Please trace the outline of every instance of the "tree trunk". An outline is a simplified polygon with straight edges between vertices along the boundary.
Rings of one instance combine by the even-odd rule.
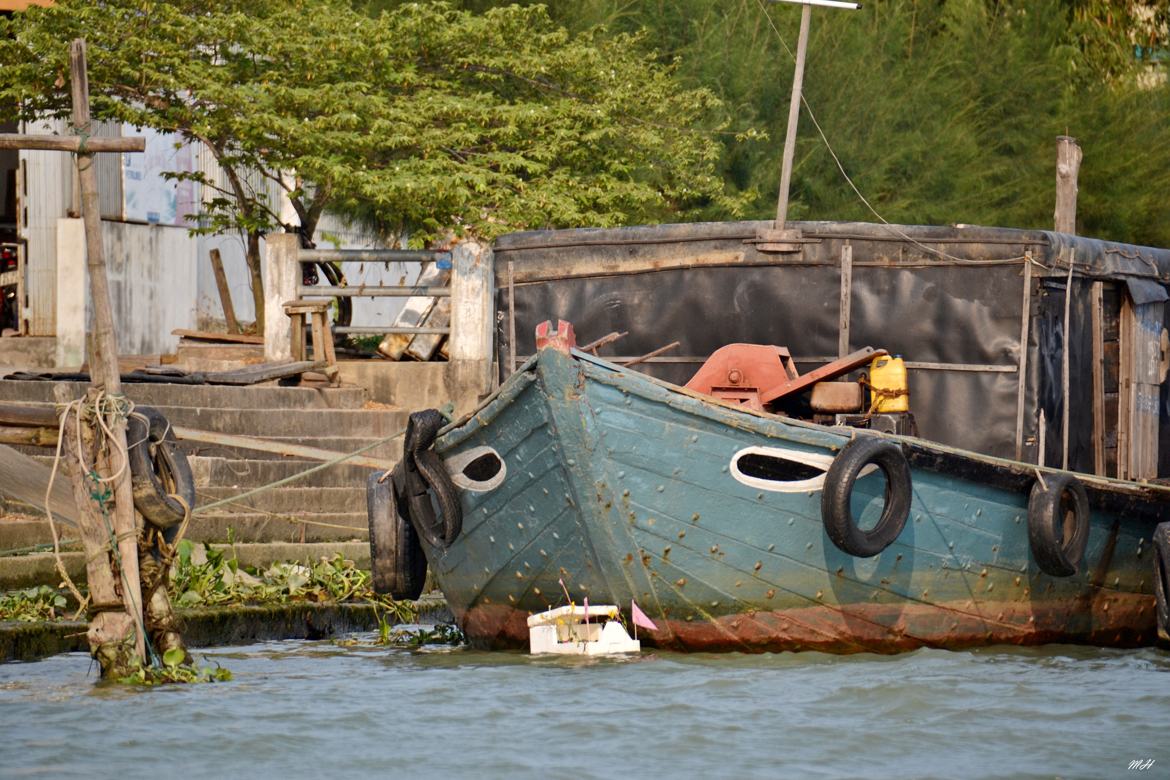
[[[263,261],[260,249],[260,233],[250,230],[247,234],[247,249],[246,260],[250,274],[251,288],[255,312],[255,325],[257,334],[264,335],[264,318],[265,300],[263,280],[261,268]]]
[[[160,658],[173,648],[183,651],[184,664],[191,661],[180,632],[180,625],[171,605],[166,583],[169,576],[169,561],[157,552],[159,543],[156,539],[154,544],[144,544],[140,546],[140,570],[143,581],[143,592],[146,629]],[[147,536],[160,533],[152,529]]]

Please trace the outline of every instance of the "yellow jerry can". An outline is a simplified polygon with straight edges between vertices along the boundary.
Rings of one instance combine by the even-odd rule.
[[[909,396],[907,370],[902,356],[879,356],[872,361],[870,367],[870,383],[873,396],[871,411],[877,413],[904,413],[909,411]]]

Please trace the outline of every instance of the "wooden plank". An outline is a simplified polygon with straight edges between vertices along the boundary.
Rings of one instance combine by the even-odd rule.
[[[435,304],[435,298],[421,295],[408,298],[403,309],[396,317],[392,325],[396,327],[420,326]],[[400,360],[414,338],[414,334],[389,333],[385,336],[377,347],[377,352],[387,359]],[[416,282],[419,287],[439,286],[447,283],[450,277],[450,269],[440,269],[436,263],[424,265]]]
[[[442,334],[417,334],[410,342],[409,347],[403,352],[403,357],[418,361],[428,361],[434,356],[441,341],[446,337]],[[424,321],[425,326],[440,328],[449,326],[451,310],[451,297],[436,298],[435,304],[428,313]]]
[[[508,338],[509,342],[508,375],[516,372],[517,364],[516,324],[515,315],[515,275],[514,260],[508,259]]]
[[[1159,365],[1161,354],[1161,337],[1164,319],[1164,302],[1154,302],[1133,306],[1133,353],[1131,359],[1133,370],[1133,401],[1130,469],[1133,479],[1152,479],[1157,477],[1159,441],[1161,379]]]
[[[1071,302],[1074,280],[1073,276],[1074,272],[1073,256],[1071,250],[1067,253],[1068,267],[1068,273],[1066,281],[1062,335],[1062,420],[1061,424],[1062,448],[1061,464],[1062,469],[1068,469],[1071,394],[1070,390],[1071,336]]]
[[[80,153],[87,155],[95,153],[141,152],[145,151],[145,138],[140,136],[132,137],[89,137],[84,140],[84,150],[81,136],[10,134],[0,134],[0,150],[41,150]]]
[[[1023,460],[1024,431],[1028,345],[1031,312],[1032,262],[1032,253],[1029,249],[1025,254],[1023,273],[1021,327],[1019,343],[1017,405],[1015,460]]]
[[[0,425],[39,427],[58,427],[58,422],[57,414],[51,406],[41,405],[31,405],[9,402],[0,404]]]
[[[1105,476],[1105,414],[1103,316],[1103,282],[1096,281],[1091,284],[1091,336],[1092,342],[1091,355],[1092,407],[1093,434],[1094,474]]]
[[[849,354],[850,336],[852,264],[852,245],[846,242],[841,251],[840,288],[838,357],[843,358]]]
[[[0,491],[43,510],[51,474],[51,468],[8,446],[0,446]],[[53,483],[49,501],[55,518],[72,526],[76,525],[79,513],[70,484],[70,477],[59,469]]]
[[[1120,383],[1119,373],[1120,369],[1120,343],[1116,340],[1111,341],[1105,340],[1102,345],[1103,353],[1103,384],[1106,393],[1116,394]],[[1109,315],[1106,311],[1106,321]]]
[[[201,383],[238,386],[251,385],[299,375],[309,371],[324,370],[329,365],[325,359],[316,361],[302,361],[283,363],[265,363],[225,372],[205,372],[188,376],[201,379]]]
[[[9,426],[0,425],[0,444],[46,447],[53,447],[57,444],[58,436],[58,428],[50,427]]]
[[[237,333],[220,333],[179,328],[172,330],[172,334],[188,339],[199,341],[220,342],[237,344],[264,345],[264,337]]]
[[[1133,319],[1132,304],[1126,295],[1121,301],[1121,313],[1119,325],[1119,370],[1118,391],[1119,403],[1117,449],[1118,460],[1117,475],[1119,479],[1131,479],[1131,458],[1130,443],[1133,431],[1133,408],[1135,400],[1134,394],[1132,361],[1133,353]]]
[[[220,251],[216,249],[210,249],[210,260],[227,326],[230,333],[237,334],[241,333],[242,329],[236,317],[227,278],[223,265]]]

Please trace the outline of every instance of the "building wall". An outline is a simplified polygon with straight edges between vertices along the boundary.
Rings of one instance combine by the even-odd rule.
[[[223,308],[209,258],[212,248],[220,251],[237,319],[244,324],[255,320],[243,238],[240,234],[190,235],[189,228],[125,221],[122,155],[98,155],[99,189],[115,318],[119,332],[119,350],[125,354],[153,354],[172,350],[178,342],[169,332],[177,327],[215,329],[224,324]],[[21,234],[27,241],[29,335],[65,337],[57,352],[63,366],[81,363],[84,340],[76,329],[85,325],[79,307],[85,306],[84,246],[70,213],[75,207],[75,176],[71,155],[54,152],[22,152],[22,191]],[[413,283],[419,272],[418,264],[345,263],[342,269],[350,285],[396,285]],[[374,237],[331,216],[323,217],[318,232],[318,246],[350,249],[371,248],[381,245]],[[358,298],[353,300],[353,325],[389,324],[403,307],[405,298]],[[254,174],[247,186],[266,195],[273,210],[296,222],[279,185]],[[228,184],[211,154],[202,146],[195,156],[195,166],[221,187]],[[27,132],[64,133],[68,130],[61,121],[26,127]],[[134,130],[102,125],[100,135],[130,135]],[[198,196],[205,201],[216,195],[209,186]]]
[[[18,186],[21,202],[19,225],[20,235],[26,239],[27,284],[29,336],[50,336],[55,334],[55,294],[57,275],[56,222],[66,215],[71,205],[74,175],[72,155],[51,151],[21,151],[20,156],[21,165]],[[37,133],[63,133],[62,123],[55,123],[27,125],[24,132]]]
[[[195,328],[196,318],[193,295],[197,282],[195,242],[190,239],[186,230],[178,227],[102,221],[103,243],[119,354],[127,355],[147,355],[173,352],[179,341],[171,332],[177,328]],[[58,220],[57,230],[60,283],[57,290],[57,364],[64,367],[78,366],[84,361],[85,335],[92,331],[92,304],[89,300],[84,233],[80,219]]]

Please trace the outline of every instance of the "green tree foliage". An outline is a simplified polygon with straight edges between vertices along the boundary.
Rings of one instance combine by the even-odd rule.
[[[1074,135],[1084,149],[1078,217],[1080,233],[1170,247],[1170,200],[1162,195],[1170,184],[1170,92],[1158,54],[1166,55],[1169,5],[1129,0],[873,0],[856,12],[814,8],[805,91],[807,102],[846,171],[873,208],[872,212],[847,184],[806,110],[802,113],[790,212],[796,218],[877,220],[874,211],[894,223],[970,223],[1041,228],[1052,226],[1055,135]],[[792,57],[780,41],[794,47],[800,10],[764,0],[581,0],[550,6],[556,20],[574,29],[603,25],[615,32],[643,31],[647,41],[665,56],[678,58],[678,75],[687,85],[707,87],[721,98],[734,132],[756,127],[769,133],[765,144],[725,134],[722,172],[731,187],[754,197],[747,213],[759,219],[773,216],[792,73]],[[464,0],[467,8],[490,7],[490,0]],[[365,5],[394,5],[393,0],[363,0]]]
[[[722,148],[707,131],[717,131],[718,101],[708,89],[680,89],[669,65],[646,53],[639,35],[568,34],[540,7],[506,7],[475,14],[440,3],[410,3],[371,17],[338,0],[225,0],[211,4],[194,0],[65,0],[0,20],[0,105],[20,105],[26,117],[67,113],[69,39],[85,36],[89,44],[90,82],[94,116],[172,132],[206,143],[230,181],[208,205],[202,224],[207,231],[239,230],[247,235],[254,293],[261,311],[259,237],[280,225],[255,177],[284,188],[310,237],[324,209],[339,206],[393,232],[408,230],[419,240],[451,231],[487,236],[514,229],[570,225],[609,225],[686,216],[706,207],[733,214],[738,203],[725,195],[717,167]]]

